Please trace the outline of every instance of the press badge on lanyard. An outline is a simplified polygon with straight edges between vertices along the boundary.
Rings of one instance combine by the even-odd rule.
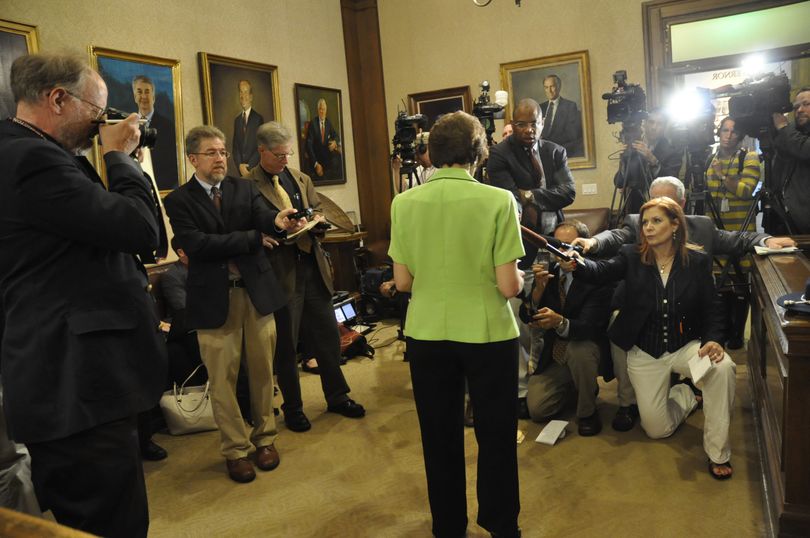
[[[729,206],[729,202],[727,198],[723,197],[721,201],[720,212],[723,213],[727,212],[730,210]]]

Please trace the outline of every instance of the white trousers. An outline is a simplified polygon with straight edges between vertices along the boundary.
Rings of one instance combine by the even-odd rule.
[[[697,401],[690,387],[681,383],[670,388],[670,373],[674,372],[690,378],[688,360],[696,355],[700,347],[700,341],[692,341],[673,353],[666,353],[657,360],[635,346],[627,352],[627,365],[629,377],[636,394],[642,427],[650,438],[662,438],[670,436],[697,406]],[[735,396],[736,366],[727,353],[701,381],[700,387],[703,392],[704,430],[704,450],[711,461],[720,464],[728,462],[731,455],[729,443],[729,427]]]

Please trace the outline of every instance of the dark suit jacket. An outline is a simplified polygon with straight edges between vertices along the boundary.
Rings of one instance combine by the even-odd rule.
[[[710,217],[699,215],[686,215],[688,241],[701,246],[710,255],[724,255],[741,256],[748,252],[752,252],[755,246],[769,236],[761,233],[728,231],[718,229]],[[611,256],[617,254],[622,246],[626,244],[636,244],[639,240],[639,214],[633,214],[626,217],[622,228],[604,231],[593,237],[598,241],[591,253],[601,256]]]
[[[519,208],[521,204],[518,189],[533,191],[536,206],[543,211],[557,212],[557,222],[564,220],[562,209],[573,203],[576,193],[574,180],[567,163],[567,154],[564,147],[542,139],[538,141],[540,158],[546,180],[546,188],[540,188],[536,181],[534,169],[529,156],[524,147],[514,136],[510,136],[491,148],[487,166],[487,173],[491,184],[511,191],[516,196]],[[524,241],[525,255],[521,263],[522,269],[534,259],[538,248]]]
[[[569,320],[568,340],[581,341],[593,341],[599,345],[603,358],[610,358],[606,331],[610,314],[610,303],[613,287],[593,284],[580,279],[573,279],[566,296],[565,306],[561,308],[559,292],[559,267],[551,267],[556,277],[549,280],[538,305],[538,309],[546,307],[562,315]],[[544,331],[544,344],[541,352],[539,369],[553,361],[552,354],[553,343],[559,336],[554,329]],[[600,365],[609,363],[612,361],[601,360]],[[613,377],[608,375],[606,382]]]
[[[587,260],[573,271],[575,278],[598,284],[606,284],[624,279],[623,307],[609,330],[609,338],[623,350],[628,350],[634,345],[639,345],[647,322],[656,313],[657,293],[660,280],[656,267],[643,265],[636,245],[624,245],[616,257],[599,261]],[[678,256],[674,262],[667,285],[672,286],[668,317],[680,330],[671,332],[669,345],[671,349],[678,349],[691,340],[699,340],[704,344],[709,341],[724,342],[724,308],[715,292],[711,266],[711,259],[707,254],[689,250],[689,265],[683,264]]]
[[[310,121],[307,133],[307,149],[313,169],[316,163],[321,164],[325,170],[331,167],[333,159],[338,156],[329,151],[328,146],[329,142],[334,140],[340,145],[339,137],[328,118],[325,119],[324,142],[321,141],[321,131],[319,118],[317,116]]]
[[[295,243],[288,245],[283,243],[266,252],[279,279],[288,297],[292,297],[296,287],[296,271],[298,264],[297,258],[299,238]],[[295,168],[287,167],[286,169],[294,180],[301,194],[301,202],[304,208],[312,207],[316,212],[320,212],[320,201],[310,177]],[[320,239],[318,235],[310,231],[306,232],[312,240],[312,249],[323,281],[330,293],[334,293],[332,266],[320,243]],[[247,177],[254,181],[261,194],[271,208],[277,211],[283,205],[276,192],[260,165],[250,171]]]
[[[229,278],[228,261],[234,262],[240,272],[251,301],[260,315],[268,315],[283,307],[287,299],[263,250],[261,232],[279,237],[285,235],[275,230],[274,220],[277,212],[266,205],[254,183],[248,180],[226,177],[220,185],[222,192],[222,214],[218,212],[206,191],[193,176],[189,181],[168,195],[164,202],[173,230],[189,259],[187,286],[187,305],[186,322],[188,329],[214,329],[222,326],[227,318],[229,306]]]
[[[240,164],[247,164],[250,169],[259,164],[258,142],[256,136],[257,130],[265,122],[262,116],[251,107],[246,127],[241,112],[234,120],[234,124],[232,150],[232,157],[237,169]]]
[[[582,121],[580,112],[574,102],[560,96],[553,121],[549,127],[547,120],[541,133],[541,139],[552,141],[565,147],[568,157],[578,157],[584,155],[583,144]],[[539,105],[544,118],[549,104],[549,100]]]
[[[1,350],[5,411],[12,437],[19,442],[39,442],[63,438],[101,424],[123,418],[153,407],[163,391],[166,373],[166,354],[145,273],[133,253],[152,251],[158,245],[158,227],[152,191],[136,161],[117,151],[105,155],[109,184],[109,193],[85,158],[71,155],[50,139],[43,139],[24,127],[5,121],[0,123],[0,160],[4,173],[0,188],[0,288],[6,321]]]
[[[154,128],[158,131],[157,142],[151,153],[156,184],[160,190],[170,190],[176,188],[179,182],[179,176],[177,158],[177,151],[176,132],[174,122],[155,111],[148,127]]]
[[[656,144],[652,151],[659,163],[654,167],[636,151],[625,151],[622,155],[619,169],[614,177],[614,185],[619,188],[626,186],[646,192],[649,185],[645,183],[645,178],[651,182],[658,177],[669,176],[677,177],[680,171],[682,163],[682,151],[674,147],[667,139],[662,137]]]

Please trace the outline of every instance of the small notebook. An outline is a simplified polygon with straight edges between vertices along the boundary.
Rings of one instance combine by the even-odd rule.
[[[797,247],[786,247],[777,249],[760,246],[755,246],[755,250],[756,254],[763,256],[774,254],[787,254],[795,252],[799,250]]]
[[[294,233],[289,233],[286,237],[284,241],[289,244],[299,236],[304,233],[309,231],[317,225],[321,221],[317,220],[312,220],[307,223],[304,227]]]
[[[688,361],[692,382],[696,385],[701,382],[704,376],[714,367],[714,363],[709,359],[708,355],[701,357],[696,355]]]

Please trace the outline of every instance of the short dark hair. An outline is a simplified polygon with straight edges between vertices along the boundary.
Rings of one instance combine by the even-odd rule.
[[[477,118],[462,111],[457,111],[440,117],[431,129],[428,144],[431,161],[436,168],[457,164],[465,165],[472,164],[485,158],[488,153],[485,130]]]
[[[132,81],[132,85],[133,91],[135,88],[135,84],[138,82],[144,82],[150,85],[154,92],[155,85],[152,79],[145,75],[141,74],[135,76]]]
[[[11,87],[15,103],[23,102],[34,104],[38,102],[44,93],[56,87],[63,87],[68,91],[74,94],[80,95],[85,79],[93,71],[80,56],[73,54],[64,54],[44,53],[20,56],[13,63],[11,69]]]
[[[514,120],[517,115],[518,111],[523,109],[530,108],[534,110],[536,115],[539,115],[540,111],[539,104],[534,99],[530,98],[522,98],[517,104],[514,109],[512,113],[512,119]]]
[[[193,127],[187,134],[185,139],[186,153],[188,155],[198,152],[202,140],[207,139],[216,138],[220,139],[224,143],[226,142],[226,138],[223,132],[219,129],[213,126],[207,125]]]
[[[569,227],[573,228],[576,232],[579,238],[590,238],[590,232],[588,226],[584,223],[576,219],[569,219],[563,221],[559,223],[555,226],[554,231],[555,232],[559,229],[565,227]]]

